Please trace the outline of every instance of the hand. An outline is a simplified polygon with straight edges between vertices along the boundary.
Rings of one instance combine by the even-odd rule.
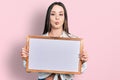
[[[21,57],[26,60],[26,59],[28,56],[28,52],[26,48],[24,48],[26,47],[22,48]]]
[[[86,51],[84,49],[82,54],[81,52],[80,58],[82,62],[83,63],[88,61],[88,55]]]

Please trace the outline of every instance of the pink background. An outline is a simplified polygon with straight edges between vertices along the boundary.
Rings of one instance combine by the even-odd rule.
[[[61,1],[65,4],[68,12],[70,32],[80,37],[84,38],[84,44],[89,56],[88,66],[87,71],[80,75],[75,75],[75,80],[120,80],[120,27],[120,0],[67,0],[59,0]],[[22,64],[22,60],[20,56],[20,52],[22,47],[25,45],[26,41],[26,36],[29,35],[39,35],[41,34],[43,30],[46,11],[48,7],[54,0],[5,0],[1,0],[0,3],[0,80],[37,80],[37,74],[35,73],[26,73],[24,68]]]

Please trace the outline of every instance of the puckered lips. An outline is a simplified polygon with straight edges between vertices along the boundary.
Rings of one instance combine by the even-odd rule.
[[[56,23],[55,21],[55,25],[59,25],[59,24],[58,20]]]

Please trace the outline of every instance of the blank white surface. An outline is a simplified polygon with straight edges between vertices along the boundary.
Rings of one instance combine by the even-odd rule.
[[[29,58],[28,69],[41,70],[52,70],[61,71],[72,72],[76,72],[80,71],[77,69],[79,69],[78,67],[79,61],[80,45],[80,41],[66,40],[61,40],[45,39],[36,39],[31,38],[29,42]]]

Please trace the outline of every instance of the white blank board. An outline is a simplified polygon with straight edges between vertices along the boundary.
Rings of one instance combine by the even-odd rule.
[[[80,47],[81,43],[79,39],[76,40],[75,37],[73,40],[71,37],[72,40],[64,38],[56,38],[42,37],[38,38],[40,37],[35,38],[33,37],[29,37],[28,41],[28,45],[29,55],[27,65],[27,71],[40,72],[44,72],[59,73],[76,74],[80,73],[80,60],[79,56],[81,51]]]

